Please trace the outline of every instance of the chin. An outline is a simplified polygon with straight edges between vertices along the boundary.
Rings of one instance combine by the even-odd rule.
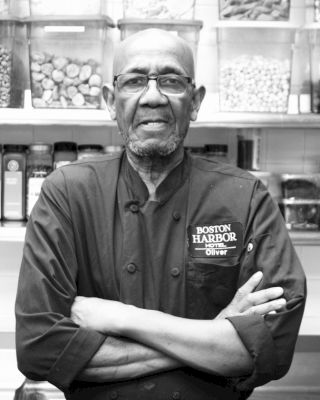
[[[163,144],[149,143],[142,144],[140,143],[129,142],[128,145],[129,150],[134,154],[139,157],[146,157],[150,158],[157,157],[167,157],[174,153],[180,145],[181,141],[171,141]]]

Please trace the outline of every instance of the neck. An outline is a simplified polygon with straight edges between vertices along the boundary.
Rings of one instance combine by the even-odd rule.
[[[171,154],[167,156],[140,157],[129,151],[127,151],[128,159],[132,167],[136,170],[147,187],[149,192],[149,200],[157,200],[156,195],[156,189],[161,183],[176,166],[182,161],[184,153],[182,145],[176,151]]]

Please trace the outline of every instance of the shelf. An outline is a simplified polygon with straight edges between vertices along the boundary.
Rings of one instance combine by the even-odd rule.
[[[320,246],[320,231],[306,232],[290,231],[289,234],[292,241],[294,245],[298,246]]]
[[[107,110],[77,109],[12,109],[9,108],[0,110],[0,125],[46,125],[44,126],[56,125],[63,126],[68,125],[91,126],[106,126],[111,125],[115,126],[115,122],[111,121]]]
[[[13,223],[6,223],[6,226],[2,225],[0,225],[0,243],[3,242],[15,242],[20,243],[24,242],[26,229],[24,225],[26,224],[22,223],[17,223],[11,222]]]
[[[320,115],[314,114],[291,114],[251,113],[241,113],[231,112],[229,113],[211,112],[209,119],[208,114],[205,110],[199,116],[198,120],[192,123],[190,127],[229,128],[320,128]],[[55,125],[64,126],[68,125],[89,126],[116,126],[115,121],[110,120],[108,110],[66,109],[8,109],[1,109],[0,116],[0,125],[40,125],[49,126]]]

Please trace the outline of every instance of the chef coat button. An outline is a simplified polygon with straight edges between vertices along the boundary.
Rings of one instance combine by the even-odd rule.
[[[133,203],[133,204],[130,205],[129,208],[132,213],[137,213],[139,212],[139,208],[138,204]]]
[[[174,211],[172,215],[172,216],[175,221],[179,221],[181,219],[181,215],[178,211]]]
[[[110,393],[110,397],[112,400],[116,400],[118,398],[118,394],[117,391],[113,391]]]
[[[178,277],[180,275],[180,271],[178,267],[175,267],[171,269],[171,275],[174,277]]]
[[[173,400],[177,400],[181,399],[181,395],[179,391],[175,391],[174,393],[173,391],[172,398]]]
[[[253,243],[251,242],[249,242],[247,247],[247,251],[250,252],[253,250]]]
[[[135,273],[136,269],[136,268],[135,264],[131,263],[127,265],[127,271],[130,273]]]

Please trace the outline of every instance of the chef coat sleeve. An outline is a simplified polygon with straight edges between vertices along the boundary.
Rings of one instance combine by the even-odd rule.
[[[37,380],[47,380],[62,390],[66,390],[75,377],[84,367],[105,340],[104,336],[95,331],[81,328],[70,319],[70,312],[71,306],[77,293],[77,262],[74,238],[66,187],[62,172],[56,170],[43,184],[40,197],[37,202],[28,221],[18,286],[15,309],[16,313],[16,342],[18,367],[23,374],[30,379]]]
[[[253,358],[254,368],[251,375],[238,380],[237,385],[240,390],[250,390],[271,380],[278,379],[285,375],[291,364],[305,305],[306,293],[306,282],[304,273],[289,237],[288,232],[278,206],[273,200],[263,185],[258,181],[255,185],[245,233],[244,250],[240,272],[239,287],[245,283],[253,273],[259,270],[263,272],[263,279],[257,290],[277,286],[284,287],[284,296],[287,302],[286,308],[276,314],[241,316],[236,316],[228,318],[235,328],[241,339]]]

